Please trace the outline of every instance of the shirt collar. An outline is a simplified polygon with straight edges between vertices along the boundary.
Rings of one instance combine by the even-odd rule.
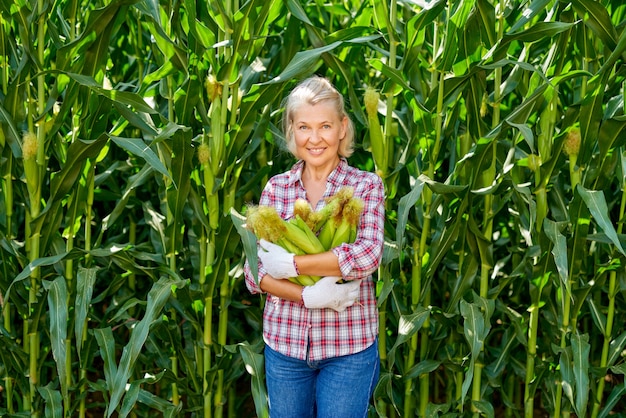
[[[326,181],[335,184],[342,184],[347,172],[347,168],[348,164],[345,158],[341,157],[339,163],[335,169],[331,172]],[[304,160],[300,160],[295,164],[293,165],[289,173],[289,184],[293,184],[301,181],[304,164]]]

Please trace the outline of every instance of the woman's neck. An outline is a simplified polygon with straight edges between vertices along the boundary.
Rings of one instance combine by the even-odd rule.
[[[313,166],[305,162],[302,172],[302,177],[303,181],[317,183],[321,182],[325,182],[330,175],[340,163],[340,159],[338,158],[331,163],[327,164],[323,166]]]

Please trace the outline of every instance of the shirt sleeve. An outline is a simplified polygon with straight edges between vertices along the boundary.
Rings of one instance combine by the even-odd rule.
[[[246,258],[244,265],[244,270],[245,282],[246,286],[250,292],[250,293],[255,294],[260,293],[264,293],[261,288],[259,284],[261,279],[266,273],[262,267],[262,266],[259,262],[258,273],[258,280],[255,280],[253,276],[249,264],[249,262]]]
[[[364,207],[359,224],[356,241],[350,244],[346,243],[332,249],[333,253],[338,257],[339,265],[342,275],[346,279],[359,279],[369,277],[378,267],[382,257],[384,242],[384,223],[385,219],[384,202],[384,188],[381,178],[372,174],[367,178],[371,181],[363,182],[365,186],[362,193],[358,196],[364,201]]]

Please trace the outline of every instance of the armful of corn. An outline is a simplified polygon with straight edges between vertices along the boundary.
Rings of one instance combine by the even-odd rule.
[[[299,199],[295,202],[294,211],[294,216],[288,220],[282,219],[273,207],[251,205],[247,207],[245,225],[258,239],[263,239],[276,244],[295,255],[316,254],[324,252],[344,243],[350,243],[355,242],[359,220],[364,206],[363,200],[353,197],[353,188],[346,186],[340,189],[337,193],[326,200],[326,205],[315,213],[304,199]],[[321,276],[311,276],[302,275],[288,280],[303,285],[310,285],[319,280]],[[256,254],[252,256],[246,254],[250,260],[257,260]]]

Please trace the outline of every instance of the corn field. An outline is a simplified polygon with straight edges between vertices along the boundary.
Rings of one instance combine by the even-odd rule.
[[[613,0],[332,0],[92,0],[2,0],[0,10],[0,417],[69,417],[116,416],[267,417],[261,334],[262,299],[248,294],[243,281],[244,244],[239,213],[257,200],[267,179],[295,163],[282,146],[281,100],[299,79],[316,73],[328,77],[345,96],[357,130],[357,149],[349,163],[382,176],[386,190],[386,242],[383,262],[376,276],[380,316],[381,375],[370,412],[371,417],[601,417],[626,415],[626,236],[623,230],[626,205],[626,5]]]

